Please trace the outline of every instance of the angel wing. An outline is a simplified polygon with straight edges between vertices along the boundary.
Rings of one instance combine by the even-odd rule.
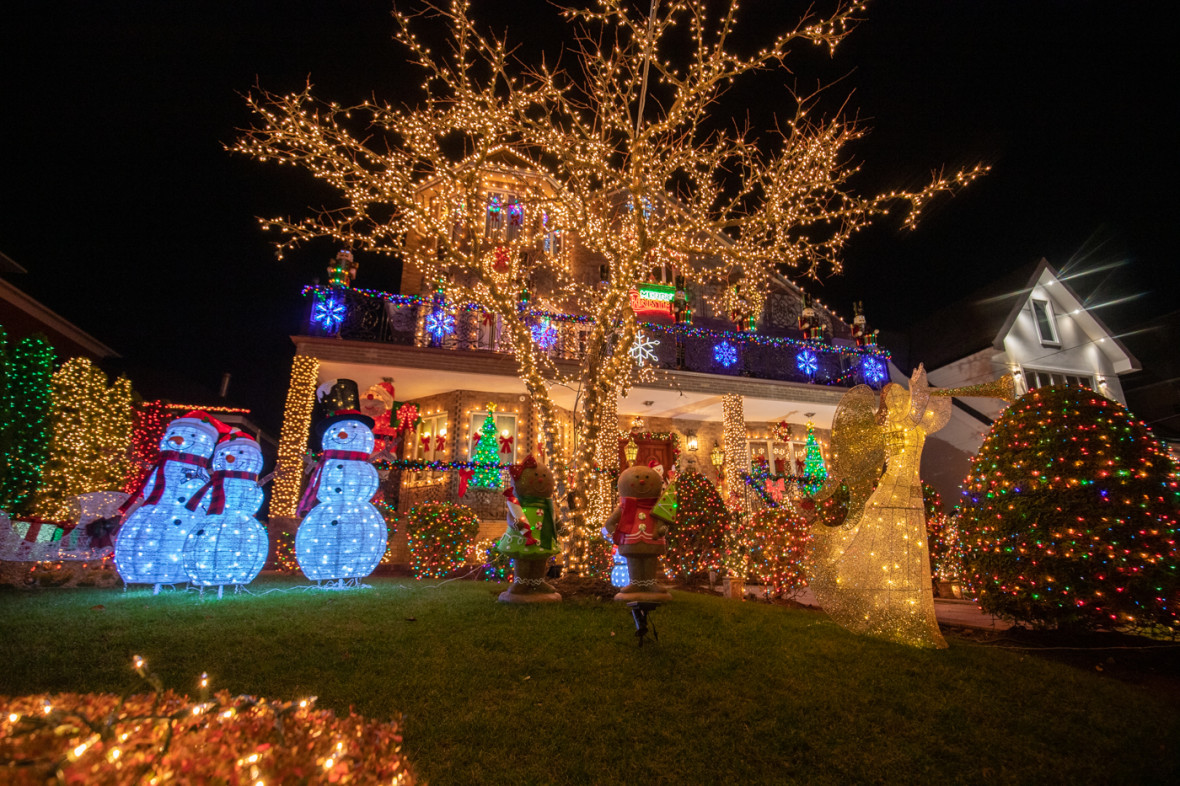
[[[873,483],[879,478],[885,459],[885,448],[883,432],[876,422],[877,394],[866,385],[857,385],[841,398],[833,418],[829,483],[837,488],[842,481],[847,487],[849,495],[846,523],[853,524],[859,519],[865,503],[871,494]]]

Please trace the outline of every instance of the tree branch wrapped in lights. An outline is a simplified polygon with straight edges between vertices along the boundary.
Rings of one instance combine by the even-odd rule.
[[[505,40],[486,34],[469,15],[467,2],[428,6],[449,28],[449,46],[440,53],[425,46],[415,31],[418,17],[395,10],[399,41],[424,73],[422,104],[407,109],[371,100],[350,108],[314,98],[310,88],[282,96],[263,91],[246,97],[257,121],[232,148],[255,158],[304,168],[337,191],[339,203],[300,219],[266,219],[263,226],[281,233],[280,250],[328,236],[358,251],[398,256],[441,287],[447,303],[475,303],[498,318],[524,384],[538,411],[546,454],[556,456],[558,412],[550,386],[571,385],[580,391],[574,471],[560,474],[557,500],[572,521],[565,562],[573,573],[589,570],[592,533],[603,522],[588,520],[588,511],[605,509],[590,469],[603,437],[614,440],[613,398],[638,369],[629,352],[638,334],[629,292],[645,280],[653,262],[687,260],[684,273],[701,282],[739,282],[726,296],[741,299],[751,313],[760,314],[772,274],[783,265],[809,276],[840,268],[839,255],[851,236],[899,203],[908,207],[902,223],[909,228],[931,198],[965,185],[985,170],[981,165],[934,179],[922,189],[861,196],[852,192],[844,149],[865,132],[854,120],[818,117],[818,94],[788,96],[794,112],[768,135],[712,129],[730,113],[720,100],[734,79],[784,66],[796,46],[816,45],[834,49],[851,32],[865,4],[841,1],[829,15],[805,14],[794,28],[774,37],[752,56],[737,53],[737,0],[714,13],[695,1],[671,0],[646,11],[621,0],[605,0],[594,10],[566,8],[561,11],[578,32],[564,56],[574,68],[519,67]],[[593,320],[578,369],[562,371],[534,339],[535,307],[583,314]],[[603,261],[598,287],[578,278],[567,237]],[[543,271],[555,290],[534,304],[530,290],[535,271]],[[493,180],[514,182],[515,201],[501,204]],[[573,491],[573,509],[566,512],[567,489]]]

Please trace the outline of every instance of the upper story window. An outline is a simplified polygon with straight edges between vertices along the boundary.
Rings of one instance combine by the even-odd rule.
[[[1038,370],[1025,367],[1023,371],[1029,389],[1051,386],[1062,386],[1066,385],[1084,387],[1096,390],[1092,376],[1053,371]]]
[[[517,447],[515,443],[516,433],[516,414],[496,412],[493,417],[496,428],[495,439],[495,451],[501,464],[509,464],[513,463]],[[487,416],[486,412],[476,411],[469,414],[470,418],[467,442],[467,460],[475,460],[478,444],[483,437],[482,430],[484,422]]]
[[[445,459],[447,451],[447,419],[445,413],[423,418],[415,434],[414,442],[407,445],[407,459],[422,461],[440,461]]]
[[[1034,318],[1039,338],[1042,344],[1058,345],[1059,341],[1055,323],[1055,318],[1051,303],[1046,300],[1032,299],[1032,305]]]

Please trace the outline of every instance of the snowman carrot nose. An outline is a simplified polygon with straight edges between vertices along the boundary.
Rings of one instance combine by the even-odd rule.
[[[343,430],[337,433],[337,438],[341,440],[346,440],[349,436],[347,432]]]
[[[185,440],[183,436],[178,435],[174,435],[167,441],[174,443],[179,446],[184,444]]]
[[[235,457],[231,454],[227,454],[225,457],[226,462],[231,464],[235,462],[236,461]]]

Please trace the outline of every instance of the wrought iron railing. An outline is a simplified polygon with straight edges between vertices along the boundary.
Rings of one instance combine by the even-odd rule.
[[[643,360],[653,367],[718,375],[844,386],[862,383],[879,388],[888,378],[888,353],[876,347],[854,347],[758,333],[741,333],[706,327],[644,322],[640,327],[649,343],[650,355]],[[473,304],[443,304],[425,298],[359,290],[308,287],[303,292],[310,296],[303,334],[408,346],[511,354],[512,349],[496,318]],[[586,317],[530,311],[534,339],[539,347],[556,360],[580,361],[584,355],[590,324]]]

